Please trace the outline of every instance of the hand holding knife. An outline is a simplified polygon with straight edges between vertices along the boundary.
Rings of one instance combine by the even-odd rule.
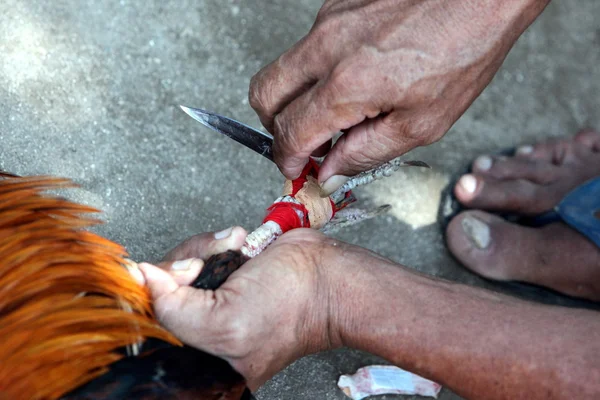
[[[223,116],[201,109],[184,106],[180,106],[184,112],[207,127],[224,135],[234,140],[270,160],[273,161],[273,154],[272,150],[273,142],[273,137],[247,125],[227,117]],[[429,168],[431,167],[423,161],[402,161],[395,159],[376,168],[359,174],[354,177],[349,179],[339,190],[332,194],[334,200],[339,198],[346,192],[357,186],[365,185],[390,174],[399,168],[405,166],[415,166]]]

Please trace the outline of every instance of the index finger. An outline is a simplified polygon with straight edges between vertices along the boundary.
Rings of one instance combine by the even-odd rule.
[[[334,80],[330,79],[319,83],[287,106],[275,119],[273,152],[275,161],[284,175],[289,179],[296,179],[300,174],[312,153],[321,146],[329,141],[339,132],[360,123],[368,116],[363,102],[352,93],[353,89],[342,87]]]

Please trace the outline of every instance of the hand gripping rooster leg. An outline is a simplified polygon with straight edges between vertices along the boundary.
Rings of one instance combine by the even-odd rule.
[[[141,357],[128,357],[110,366],[110,371],[63,399],[100,400],[116,400],[130,398],[147,400],[162,399],[173,400],[177,399],[210,400],[254,400],[252,394],[245,386],[244,378],[238,373],[224,360],[187,346],[181,347],[168,346],[164,343],[150,340],[144,344]],[[215,290],[223,284],[229,276],[249,259],[240,252],[232,250],[214,255],[207,260],[201,272],[191,285],[196,288],[207,290]]]
[[[256,256],[278,237],[291,229],[306,227],[332,232],[344,227],[358,223],[386,212],[390,206],[382,206],[372,210],[345,208],[356,200],[350,189],[389,175],[404,165],[427,166],[426,163],[395,160],[376,169],[353,178],[341,189],[337,196],[323,199],[319,194],[320,190],[316,180],[318,165],[309,162],[300,179],[285,182],[283,195],[270,207],[262,225],[248,236],[241,251],[228,251],[210,257],[199,275],[191,285],[197,289],[216,290],[239,268],[251,257]],[[157,398],[189,398],[211,400],[249,400],[253,397],[246,387],[243,377],[230,367],[225,361],[189,347],[177,348],[153,344],[154,352],[145,357],[129,358],[117,363],[101,379],[108,379],[99,388],[111,388],[111,393],[118,393],[117,397],[72,397],[87,399],[139,398],[147,400]],[[127,371],[138,371],[132,384],[122,379],[113,379],[126,375]],[[119,391],[113,388],[116,384],[120,385]],[[94,389],[85,393],[98,393]],[[147,381],[151,374],[152,382]],[[97,380],[93,384],[102,383]]]
[[[140,357],[128,357],[111,365],[109,371],[93,381],[66,396],[63,400],[71,399],[92,400],[116,400],[133,398],[147,400],[161,399],[174,400],[184,399],[203,400],[254,400],[253,396],[245,386],[244,378],[239,374],[224,360],[187,346],[181,347],[172,347],[163,342],[149,340],[145,343]],[[200,289],[215,290],[248,259],[238,251],[229,251],[211,256],[206,262],[201,272],[191,285]]]

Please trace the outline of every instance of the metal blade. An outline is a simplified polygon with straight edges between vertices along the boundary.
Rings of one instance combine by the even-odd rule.
[[[223,116],[200,109],[192,108],[181,105],[181,109],[193,118],[207,127],[212,129],[240,143],[272,161],[273,161],[272,147],[273,139],[270,135],[264,133],[256,129],[234,120]]]

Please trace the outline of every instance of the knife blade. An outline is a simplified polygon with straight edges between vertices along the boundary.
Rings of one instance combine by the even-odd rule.
[[[259,154],[272,161],[273,161],[272,144],[273,146],[273,137],[247,125],[227,117],[201,109],[180,105],[181,109],[194,119],[207,127],[224,135],[234,140]]]

